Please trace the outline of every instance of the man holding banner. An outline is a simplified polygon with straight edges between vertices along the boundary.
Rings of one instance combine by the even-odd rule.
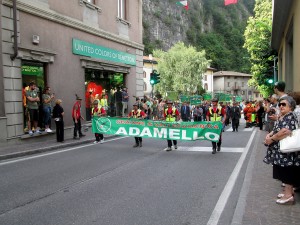
[[[140,109],[138,109],[138,104],[136,103],[134,104],[133,105],[133,110],[129,113],[128,117],[131,118],[139,119],[143,119],[147,116],[144,111],[143,111]],[[136,138],[135,136],[135,142],[136,142],[134,146],[133,145],[134,149],[136,147],[142,147],[142,137],[137,136]]]
[[[226,119],[226,114],[225,109],[219,106],[218,105],[218,99],[214,98],[213,100],[212,98],[212,107],[210,107],[206,115],[207,122],[208,121],[221,121],[223,124]],[[212,154],[215,154],[217,149],[217,151],[220,151],[221,149],[222,137],[222,133],[221,131],[218,143],[214,142],[212,142]],[[223,120],[222,122],[222,118],[223,116]]]
[[[179,112],[174,106],[173,108],[173,103],[172,101],[168,101],[167,104],[167,109],[165,109],[164,117],[165,117],[166,122],[174,122],[179,120]],[[172,149],[172,140],[167,139],[168,146],[166,151],[171,151]],[[177,149],[177,140],[173,140],[174,148]]]

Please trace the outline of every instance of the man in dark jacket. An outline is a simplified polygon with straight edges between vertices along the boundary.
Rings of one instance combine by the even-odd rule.
[[[185,122],[190,120],[190,115],[191,113],[189,105],[187,105],[187,102],[183,102],[183,106],[182,104],[180,112],[181,113],[181,117],[182,121],[186,121]]]
[[[231,106],[230,115],[232,122],[232,127],[233,131],[231,132],[238,132],[239,120],[241,116],[240,111],[240,109],[238,105],[237,106],[237,102],[234,102],[232,108]]]

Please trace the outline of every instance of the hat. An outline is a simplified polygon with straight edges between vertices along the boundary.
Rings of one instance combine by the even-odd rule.
[[[168,99],[167,104],[173,104],[173,103],[170,99],[169,101]]]
[[[214,102],[218,102],[218,99],[216,98],[214,98],[210,101]]]
[[[83,99],[76,94],[76,100],[81,100]]]

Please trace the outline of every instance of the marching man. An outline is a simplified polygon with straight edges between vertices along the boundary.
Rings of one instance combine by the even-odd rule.
[[[167,109],[165,109],[164,117],[165,117],[166,122],[173,122],[178,121],[180,117],[179,115],[179,111],[174,107],[173,108],[173,103],[172,101],[168,101],[167,104]],[[171,151],[172,149],[172,140],[167,139],[168,146],[166,151]],[[174,148],[177,149],[177,140],[173,140]]]
[[[212,98],[212,105],[207,112],[206,117],[207,121],[221,121],[223,124],[226,119],[226,114],[225,109],[219,106],[218,105],[218,99],[214,98],[213,100]],[[217,151],[220,151],[221,149],[222,137],[222,133],[221,131],[220,136],[218,143],[214,142],[212,142],[212,154],[215,154],[217,149]],[[222,118],[223,116],[223,120],[222,122]]]
[[[138,104],[136,103],[134,104],[133,105],[133,110],[129,113],[128,118],[143,119],[147,116],[142,110],[138,109]],[[133,146],[134,148],[137,147],[142,147],[142,137],[135,137],[135,145]]]

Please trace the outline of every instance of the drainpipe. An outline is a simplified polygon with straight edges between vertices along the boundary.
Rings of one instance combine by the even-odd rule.
[[[13,60],[17,57],[18,53],[18,39],[17,22],[17,0],[13,0],[13,18],[14,34],[13,33],[14,41],[14,53],[15,54],[11,55],[11,60]]]

